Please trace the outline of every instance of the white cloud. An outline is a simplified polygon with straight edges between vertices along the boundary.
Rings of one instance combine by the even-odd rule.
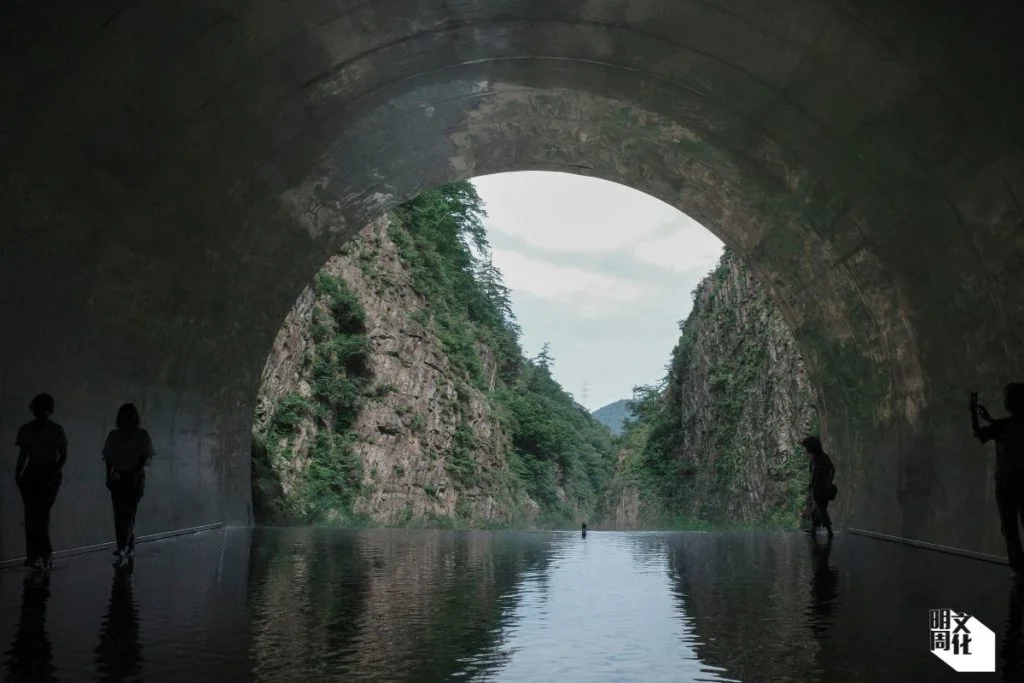
[[[494,264],[501,270],[506,285],[516,294],[528,294],[564,305],[578,315],[586,317],[597,317],[613,313],[643,300],[651,295],[651,289],[638,283],[614,276],[535,259],[513,250],[496,249],[493,253]]]
[[[590,409],[630,395],[632,386],[659,380],[679,335],[676,322],[687,315],[690,307],[689,293],[697,281],[716,264],[723,245],[699,224],[661,201],[626,187],[587,177],[545,172],[520,172],[473,179],[489,215],[485,223],[495,248],[494,259],[512,293],[513,306],[523,330],[523,345],[534,353],[545,342],[550,342],[555,356],[554,376],[579,398],[586,384]]]
[[[697,269],[706,269],[709,263],[715,263],[723,251],[723,242],[694,220],[684,215],[683,227],[668,234],[645,240],[634,245],[632,252],[634,257],[642,262],[679,272],[685,272]]]
[[[681,214],[672,207],[641,192],[612,182],[580,176],[539,172],[520,172],[481,177],[473,181],[485,203],[489,215],[486,224],[489,230],[522,239],[531,247],[557,252],[591,254],[618,251],[646,238],[654,237],[668,225],[677,225]]]

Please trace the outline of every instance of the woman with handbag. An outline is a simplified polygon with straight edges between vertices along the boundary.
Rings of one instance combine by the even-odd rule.
[[[140,426],[140,417],[137,409],[131,402],[120,406],[116,420],[116,428],[109,433],[103,451],[103,456],[106,467],[106,483],[112,499],[115,522],[115,531],[117,548],[114,553],[119,561],[133,556],[135,543],[134,529],[137,506],[144,492],[145,480],[144,468],[153,457],[153,446],[148,432]]]
[[[837,490],[833,482],[835,474],[835,468],[830,458],[824,451],[819,438],[815,436],[809,436],[801,442],[810,457],[809,497],[813,502],[810,533],[815,534],[820,526],[825,526],[829,538],[833,537],[832,523],[827,509],[830,500],[834,499]]]

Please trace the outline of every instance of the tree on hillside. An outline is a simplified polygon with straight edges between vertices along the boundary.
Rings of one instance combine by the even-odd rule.
[[[628,414],[626,424],[641,422],[652,423],[657,417],[661,408],[660,403],[665,387],[666,382],[663,380],[655,384],[633,386],[633,398],[627,401],[626,407]]]
[[[549,373],[554,362],[554,359],[551,355],[549,342],[544,342],[540,351],[531,361],[538,367]]]
[[[512,308],[511,297],[511,290],[503,284],[501,271],[493,264],[493,259],[489,248],[481,258],[476,267],[475,277],[486,297],[494,309],[499,311],[504,322],[517,338],[521,332],[516,317]]]

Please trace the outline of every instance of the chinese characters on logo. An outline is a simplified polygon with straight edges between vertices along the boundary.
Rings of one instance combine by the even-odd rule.
[[[939,650],[951,651],[956,655],[970,655],[971,636],[967,623],[971,616],[962,612],[955,612],[949,609],[932,609],[930,613],[931,642],[930,647],[932,652]]]
[[[930,633],[929,646],[932,653],[958,672],[995,672],[995,634],[978,620],[965,612],[949,609],[930,609],[929,614],[929,625]]]

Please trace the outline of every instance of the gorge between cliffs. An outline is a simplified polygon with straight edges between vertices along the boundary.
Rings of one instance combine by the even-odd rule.
[[[463,181],[425,193],[367,226],[332,257],[298,298],[275,339],[263,373],[253,425],[252,484],[257,521],[266,524],[305,524],[500,528],[596,527],[609,529],[698,528],[738,525],[796,527],[802,522],[807,461],[799,446],[802,437],[818,430],[814,395],[793,337],[759,278],[728,250],[698,286],[662,382],[634,388],[633,396],[591,414],[551,376],[557,357],[546,347],[534,358],[524,356],[508,290],[492,261],[483,223],[484,207],[472,184]]]

